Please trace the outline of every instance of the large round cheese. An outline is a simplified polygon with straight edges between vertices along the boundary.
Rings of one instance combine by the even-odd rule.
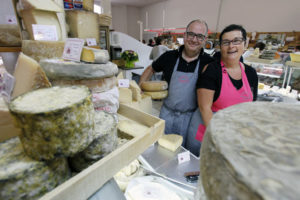
[[[96,79],[114,76],[118,73],[118,69],[117,65],[111,62],[109,62],[105,64],[93,64],[80,62],[66,61],[59,59],[44,59],[40,61],[41,68],[42,67],[43,68],[48,78],[52,80],[59,79],[71,80],[90,79]]]
[[[168,91],[166,90],[164,91],[149,92],[144,92],[145,95],[147,95],[151,96],[152,99],[158,100],[166,98],[168,95]]]
[[[87,87],[83,86],[73,86],[71,87],[55,87],[36,90],[17,97],[10,103],[9,108],[12,114],[15,118],[18,126],[22,129],[22,133],[20,136],[25,152],[31,157],[38,160],[49,160],[59,156],[71,156],[81,151],[91,143],[94,137],[94,111],[90,93]]]
[[[233,106],[217,112],[210,122],[205,134],[201,150],[200,163],[201,178],[205,192],[209,199],[222,199],[265,200],[276,199],[280,200],[284,199],[295,200],[299,199],[300,195],[300,139],[299,135],[300,125],[300,106],[297,104],[251,102]]]
[[[112,114],[107,113],[103,111],[95,111],[95,134],[96,132],[95,138],[91,144],[81,152],[75,155],[74,157],[70,158],[70,163],[72,168],[76,171],[80,171],[86,168],[90,165],[107,155],[115,149],[116,149],[118,143],[117,136],[117,122],[116,117]]]
[[[66,160],[65,158],[59,158],[55,159],[48,163],[34,160],[27,156],[24,152],[19,138],[15,137],[4,142],[0,143],[0,199],[37,199],[41,196],[69,178],[71,174]]]
[[[143,91],[160,91],[167,90],[168,86],[168,83],[165,81],[144,81],[146,82],[142,82],[141,87]]]

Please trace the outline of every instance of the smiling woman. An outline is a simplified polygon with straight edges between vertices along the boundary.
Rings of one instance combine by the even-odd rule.
[[[254,101],[256,100],[257,92],[258,78],[255,70],[251,67],[240,62],[240,59],[244,51],[246,36],[246,31],[242,26],[233,24],[225,28],[220,35],[221,58],[206,66],[200,80],[200,82],[197,86],[197,92],[199,109],[197,109],[192,118],[189,129],[189,137],[187,141],[187,144],[195,147],[195,139],[202,142],[206,128],[209,124],[214,112],[215,112],[233,105],[245,102]],[[201,143],[198,143],[198,147],[191,151],[198,156]]]

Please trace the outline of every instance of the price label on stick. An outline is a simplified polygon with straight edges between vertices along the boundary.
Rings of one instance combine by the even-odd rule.
[[[119,79],[118,82],[119,87],[128,88],[129,88],[129,79]]]
[[[79,63],[80,59],[82,50],[84,44],[84,40],[83,39],[75,38],[68,38],[66,41],[64,49],[62,58],[68,60],[78,61]]]
[[[44,25],[32,24],[33,34],[35,40],[50,41],[57,41],[58,39],[57,33],[56,26],[52,25]]]
[[[97,44],[97,43],[95,38],[86,38],[87,45],[90,46],[96,46]]]
[[[188,151],[180,153],[178,155],[178,164],[179,164],[190,161],[190,152]]]

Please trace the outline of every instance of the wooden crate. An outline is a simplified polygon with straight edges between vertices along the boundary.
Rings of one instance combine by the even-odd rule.
[[[42,197],[41,200],[81,200],[86,199],[96,192],[103,185],[125,166],[127,165],[135,159],[160,137],[164,133],[165,121],[158,118],[125,105],[120,105],[118,112],[119,118],[132,120],[149,128],[149,132],[140,133],[122,146],[78,174],[57,187],[53,190]]]

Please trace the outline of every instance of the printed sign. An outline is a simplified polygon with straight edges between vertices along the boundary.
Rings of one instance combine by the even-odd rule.
[[[67,60],[80,61],[81,54],[84,43],[84,41],[83,39],[75,38],[67,38],[64,49],[63,55],[62,57]]]
[[[58,40],[57,29],[56,31],[56,26],[52,25],[44,25],[32,24],[34,38],[35,40],[52,41],[56,41]]]
[[[124,88],[129,88],[129,79],[119,79],[118,82],[118,86]]]
[[[90,46],[96,46],[97,44],[97,43],[95,38],[86,38],[87,45]]]

